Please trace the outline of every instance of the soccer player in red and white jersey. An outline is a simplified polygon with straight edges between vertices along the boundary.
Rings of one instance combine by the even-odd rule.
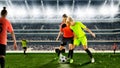
[[[60,27],[60,31],[57,38],[56,37],[56,42],[59,38],[61,34],[62,36],[61,44],[59,48],[58,55],[59,56],[61,52],[64,47],[64,46],[68,44],[69,45],[69,49],[68,58],[71,60],[68,62],[73,63],[73,58],[72,60],[73,56],[73,39],[74,35],[72,30],[70,29],[70,25],[66,23],[67,15],[65,13],[63,16],[63,22]]]
[[[14,48],[16,51],[17,47],[15,35],[13,29],[13,28],[10,22],[6,19],[7,13],[6,7],[3,7],[3,10],[1,11],[0,24],[0,60],[1,68],[5,68],[5,56],[6,52],[7,38],[7,32],[8,30],[11,34],[14,42]]]

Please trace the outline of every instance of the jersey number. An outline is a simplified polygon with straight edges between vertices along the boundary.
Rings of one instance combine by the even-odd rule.
[[[2,28],[2,24],[0,22],[0,33],[1,33],[3,29]]]

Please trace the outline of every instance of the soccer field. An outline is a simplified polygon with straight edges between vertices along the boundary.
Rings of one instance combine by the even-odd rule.
[[[57,56],[56,55],[55,53],[29,53],[26,55],[21,54],[17,53],[19,54],[8,53],[6,56],[6,68],[120,68],[120,54],[115,54],[115,55],[111,53],[95,53],[93,54],[95,58],[96,62],[94,63],[90,63],[88,55],[85,53],[75,53],[74,56],[74,63],[72,64],[61,64],[57,62],[59,61],[53,59]],[[66,56],[68,55],[66,54],[65,54]]]

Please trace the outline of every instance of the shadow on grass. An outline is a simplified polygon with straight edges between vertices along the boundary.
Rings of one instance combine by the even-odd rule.
[[[90,61],[80,64],[74,64],[76,63],[71,64],[67,63],[61,64],[54,60],[51,60],[51,61],[39,67],[40,68],[77,68],[85,66],[91,63]]]
[[[91,63],[91,61],[87,61],[89,62],[86,62],[82,64],[80,64],[81,67],[87,65]]]
[[[89,62],[85,62],[81,64],[74,64],[76,63],[70,64],[72,68],[75,68],[76,66],[76,68],[85,66],[91,63],[91,61],[87,61]]]
[[[39,67],[40,68],[57,68],[59,65],[59,63],[55,60],[54,59],[45,64]]]

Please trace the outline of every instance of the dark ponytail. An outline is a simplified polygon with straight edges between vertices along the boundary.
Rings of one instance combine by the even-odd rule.
[[[64,13],[62,17],[66,18],[69,17],[65,14]]]
[[[6,10],[6,7],[3,7],[3,10]]]
[[[3,7],[3,10],[1,12],[1,16],[3,16],[7,14],[7,12],[6,7]]]

